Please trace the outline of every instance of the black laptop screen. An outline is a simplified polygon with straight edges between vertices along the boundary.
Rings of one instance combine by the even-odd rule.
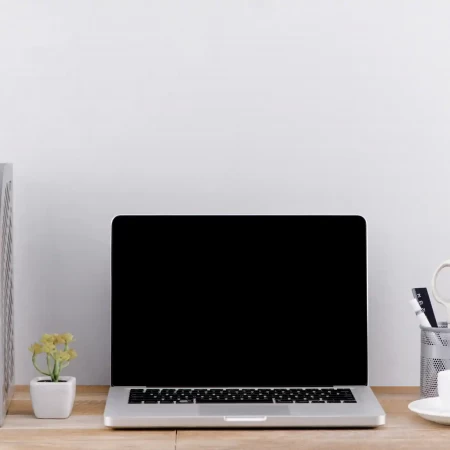
[[[367,385],[367,329],[366,228],[364,219],[357,216],[120,216],[114,219],[112,229],[112,384],[117,386],[236,387]]]

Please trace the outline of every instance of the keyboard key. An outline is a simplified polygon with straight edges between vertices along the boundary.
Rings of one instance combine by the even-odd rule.
[[[178,403],[176,404],[205,403],[274,403],[282,403],[357,403],[352,393],[351,389],[321,389],[317,388],[311,389],[301,388],[287,389],[289,388],[273,389],[252,389],[248,388],[242,389],[225,389],[221,388],[211,389],[166,389],[149,388],[147,389],[130,389],[129,400],[129,404],[139,404],[143,403],[152,404],[158,403],[169,404]]]

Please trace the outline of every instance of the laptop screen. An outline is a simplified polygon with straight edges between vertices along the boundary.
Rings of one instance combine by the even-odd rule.
[[[364,219],[358,216],[119,216],[114,219],[112,229],[112,386],[190,387],[293,387],[367,384],[367,306],[366,227]]]

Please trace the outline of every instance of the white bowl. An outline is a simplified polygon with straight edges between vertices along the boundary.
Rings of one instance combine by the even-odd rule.
[[[408,407],[410,410],[416,413],[425,419],[433,422],[445,425],[450,425],[450,408],[444,408],[441,401],[439,397],[433,397],[431,398],[426,398],[414,401],[409,404]]]

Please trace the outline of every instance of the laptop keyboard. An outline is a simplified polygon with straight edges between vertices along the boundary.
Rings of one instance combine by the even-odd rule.
[[[210,404],[217,403],[300,403],[304,404],[309,403],[357,403],[351,390],[346,388],[338,389],[331,388],[287,389],[157,389],[149,388],[147,389],[130,389],[128,404],[197,404],[206,403]]]

